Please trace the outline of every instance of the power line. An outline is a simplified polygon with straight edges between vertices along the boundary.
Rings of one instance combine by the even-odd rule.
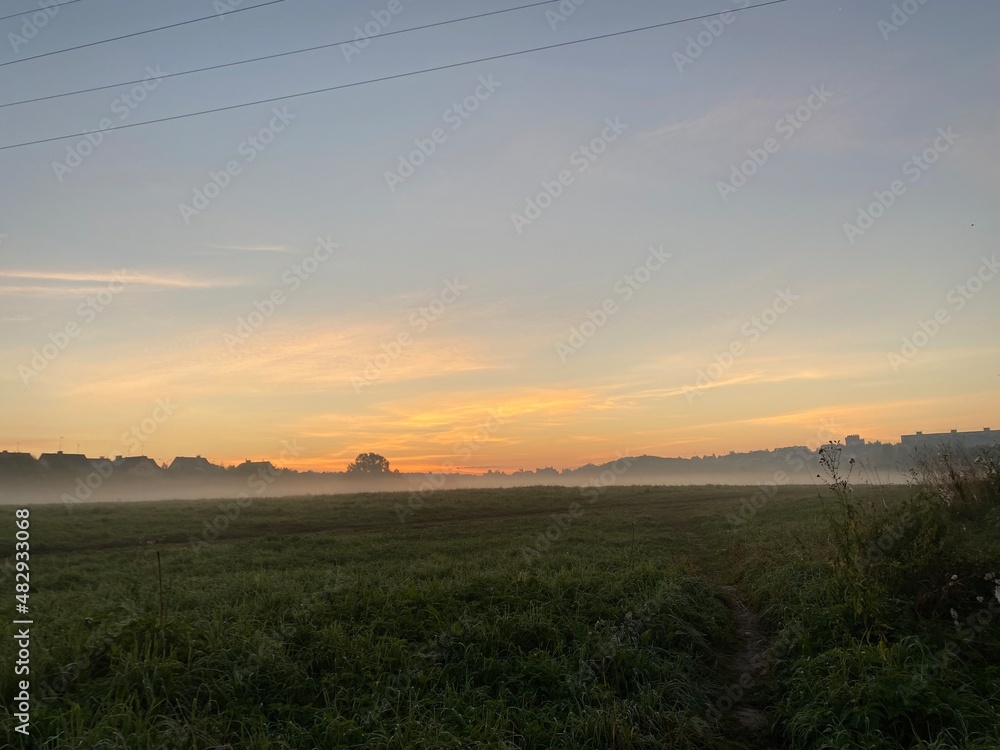
[[[157,80],[181,76],[257,62],[355,43],[358,39],[352,39],[257,57],[249,59],[220,64],[162,75]],[[381,33],[367,38],[370,39],[412,32],[505,13],[551,4],[563,0],[542,0],[544,1],[474,15]],[[140,84],[148,79],[138,79],[46,96],[6,103],[0,103],[0,108],[32,103],[129,85]]]
[[[714,17],[728,13],[735,13],[783,3],[789,0],[771,0],[763,3],[730,10],[697,16],[574,40],[443,65],[344,84],[215,108],[115,126],[98,131],[103,133],[172,121],[298,98],[381,82],[492,61],[636,33]],[[0,146],[0,151],[85,136],[94,131],[84,131],[71,134]]]
[[[0,21],[1,21],[20,16],[33,14],[41,12],[47,12],[49,8],[56,8],[82,1],[80,0],[64,0],[63,2],[55,3],[30,10],[12,14],[6,16],[0,17]]]
[[[41,58],[95,46],[160,31],[174,28],[241,12],[253,10],[282,2],[286,0],[270,0],[251,6],[240,8],[223,13],[218,13],[151,29],[131,33],[115,37],[39,54],[21,59],[0,63],[0,67],[17,64]]]

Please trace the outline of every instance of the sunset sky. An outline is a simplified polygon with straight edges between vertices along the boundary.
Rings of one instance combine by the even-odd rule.
[[[701,20],[518,56],[109,133],[0,151],[0,449],[83,451],[89,455],[147,454],[161,461],[197,453],[221,463],[278,457],[284,440],[303,449],[288,467],[341,470],[359,451],[379,451],[401,470],[572,467],[624,455],[688,456],[800,444],[855,434],[897,442],[901,432],[1000,429],[1000,47],[1000,6],[993,0],[910,0],[912,17],[887,0],[789,0],[706,23]],[[134,99],[129,86],[0,109],[0,146],[150,120],[403,73],[742,7],[745,0],[575,0],[372,40],[365,46],[322,50],[148,83]],[[352,39],[368,21],[387,32],[527,4],[531,0],[376,0],[346,3],[293,0],[173,29],[11,65],[5,62],[216,13],[210,0],[148,4],[90,0],[65,7],[19,43],[28,15],[0,22],[0,104]]]

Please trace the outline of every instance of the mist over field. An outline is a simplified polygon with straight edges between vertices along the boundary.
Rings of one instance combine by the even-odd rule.
[[[624,456],[600,465],[591,464],[574,469],[545,468],[507,473],[495,471],[457,473],[452,464],[421,474],[393,471],[389,460],[375,453],[362,454],[343,472],[302,472],[274,466],[271,462],[248,462],[228,467],[216,466],[204,459],[179,459],[169,466],[160,467],[145,457],[111,460],[61,454],[37,460],[23,454],[0,453],[0,504],[61,502],[68,507],[85,502],[122,502],[179,499],[243,498],[395,492],[408,494],[417,501],[428,493],[444,490],[544,486],[601,489],[611,486],[691,486],[700,485],[780,487],[787,485],[818,485],[815,467],[821,454],[807,446],[684,459],[649,456]],[[853,436],[847,459],[857,462],[860,481],[887,485],[911,481],[919,450],[891,444],[867,444]]]
[[[244,480],[204,480],[188,482],[169,480],[134,480],[110,481],[91,492],[85,500],[77,500],[77,483],[52,483],[47,486],[25,486],[9,483],[0,488],[0,505],[15,505],[45,503],[75,504],[79,502],[135,502],[180,499],[201,499],[255,497],[327,496],[345,494],[399,492],[420,494],[431,489],[450,490],[546,486],[583,488],[603,485],[600,477],[585,478],[526,479],[485,477],[461,475],[430,477],[418,475],[387,479],[350,480],[334,479],[277,478],[271,483],[259,482],[249,485]],[[668,475],[630,476],[614,482],[615,486],[685,486],[714,485],[749,486],[776,483],[771,473],[752,473],[687,475],[682,478]],[[814,484],[807,474],[795,478],[795,484]],[[779,485],[789,484],[782,480]]]

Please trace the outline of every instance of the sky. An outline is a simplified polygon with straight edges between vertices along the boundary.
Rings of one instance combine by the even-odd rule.
[[[529,4],[529,0],[377,0],[342,3],[288,0],[245,11],[250,2],[81,0],[65,8],[0,20],[0,104],[123,82],[146,82],[2,108],[2,147],[333,87],[337,90],[0,151],[0,449],[82,451],[90,455],[203,455],[221,464],[283,456],[292,468],[341,470],[359,452],[378,451],[403,471],[564,468],[631,455],[691,456],[822,442],[856,432],[870,440],[898,441],[902,433],[1000,428],[1000,265],[1000,47],[1000,6],[992,0],[789,0],[754,9],[748,0],[568,0],[405,33],[406,29]],[[465,65],[458,63],[726,11],[730,14]],[[161,75],[360,38],[362,42],[172,78]],[[46,53],[205,16],[209,20],[53,55]],[[8,15],[47,4],[7,1]]]

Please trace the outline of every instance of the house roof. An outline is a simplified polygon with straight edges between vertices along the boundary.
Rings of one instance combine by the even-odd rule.
[[[60,451],[56,453],[43,453],[39,458],[39,462],[43,465],[51,469],[89,469],[93,464],[93,460],[82,454],[67,454]]]
[[[33,456],[29,453],[1,451],[0,454],[0,470],[12,471],[31,472],[38,470],[39,464]]]
[[[221,467],[211,463],[205,458],[201,456],[189,457],[180,456],[174,458],[168,468],[173,471],[202,471],[221,470]]]

